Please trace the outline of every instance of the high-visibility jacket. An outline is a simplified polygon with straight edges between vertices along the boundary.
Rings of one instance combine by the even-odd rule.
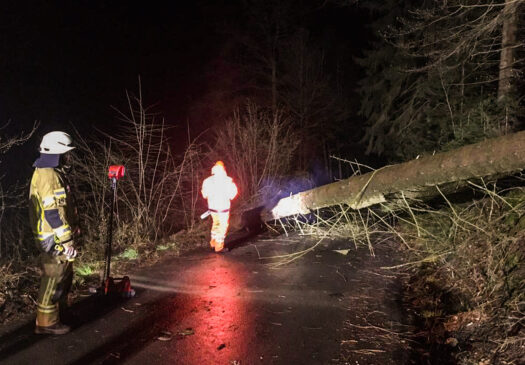
[[[231,200],[235,198],[238,193],[238,190],[236,185],[231,178],[225,174],[214,174],[204,180],[203,183],[201,192],[204,198],[208,200],[208,206],[209,210],[222,211],[230,209],[231,204]]]
[[[59,172],[53,168],[36,168],[33,174],[30,187],[30,220],[33,232],[36,240],[39,244],[40,248],[46,252],[53,252],[56,243],[65,244],[72,241],[72,230],[69,222],[74,221],[72,209],[73,207],[71,203],[68,210],[69,192],[69,187]]]

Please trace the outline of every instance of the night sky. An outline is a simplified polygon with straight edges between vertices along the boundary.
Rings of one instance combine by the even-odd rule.
[[[121,107],[125,101],[124,90],[137,91],[137,79],[140,74],[146,104],[158,103],[158,110],[164,114],[170,123],[186,119],[191,104],[212,87],[210,73],[229,37],[221,25],[234,24],[241,16],[239,1],[201,1],[173,2],[169,5],[159,5],[151,2],[139,4],[123,1],[26,2],[22,1],[3,2],[0,14],[1,79],[0,96],[0,120],[26,126],[37,120],[41,121],[42,132],[64,127],[69,122],[76,126],[105,125],[116,116],[110,105]],[[324,6],[304,20],[313,32],[325,32],[326,36],[335,37],[333,42],[360,43],[363,38],[355,30],[357,17],[351,10]],[[323,5],[322,1],[309,3]]]
[[[0,22],[2,55],[1,62],[2,83],[0,93],[0,121],[10,120],[26,125],[40,119],[43,129],[63,128],[65,123],[99,125],[105,123],[115,115],[109,106],[124,103],[124,89],[136,92],[138,75],[142,78],[144,92],[149,103],[161,102],[167,112],[172,112],[186,103],[179,101],[197,89],[193,84],[195,78],[214,52],[212,25],[207,19],[207,9],[186,1],[183,6],[172,5],[168,7],[131,5],[126,2],[77,1],[73,2],[34,2],[30,7],[24,2],[13,2],[9,5],[3,5]]]

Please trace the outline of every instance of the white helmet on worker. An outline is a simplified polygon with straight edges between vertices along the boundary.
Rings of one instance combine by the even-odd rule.
[[[221,161],[217,161],[214,166],[213,166],[211,171],[212,175],[225,175],[226,173],[224,163]]]
[[[44,135],[41,142],[39,151],[44,154],[63,154],[75,148],[74,146],[71,146],[72,142],[72,139],[69,134],[59,131],[53,131]]]

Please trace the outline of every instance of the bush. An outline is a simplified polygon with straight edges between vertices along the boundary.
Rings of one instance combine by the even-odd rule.
[[[143,107],[141,96],[134,97],[127,94],[129,108],[126,113],[118,111],[122,124],[114,136],[102,133],[93,140],[85,140],[79,133],[76,138],[77,150],[75,154],[73,181],[77,192],[78,209],[84,233],[84,252],[90,257],[100,259],[104,253],[103,249],[106,237],[106,230],[113,199],[110,181],[107,176],[108,165],[125,165],[127,174],[119,181],[116,191],[117,201],[113,235],[114,247],[117,252],[133,247],[140,251],[154,245],[178,230],[193,225],[196,207],[195,203],[197,191],[193,189],[191,194],[182,191],[189,185],[195,187],[199,178],[196,156],[198,147],[190,142],[182,156],[176,156],[171,147],[171,142],[167,134],[169,129],[163,120],[157,121],[155,113]]]
[[[11,175],[11,183],[7,189],[2,183],[5,176],[4,173],[5,169],[1,170],[0,178],[0,260],[4,259],[7,260],[15,258],[19,259],[25,256],[28,247],[27,242],[32,242],[30,235],[30,230],[27,223],[27,205],[28,201],[27,197],[28,181],[22,184],[17,182],[13,183],[17,179]],[[3,130],[9,125],[7,124],[0,128],[0,158],[8,152],[12,148],[24,144],[34,133],[39,125],[33,125],[32,129],[27,133],[20,133],[19,135],[9,137],[3,134]],[[0,160],[0,165],[2,164],[2,160]]]
[[[231,118],[227,119],[215,129],[215,142],[208,155],[210,167],[215,160],[221,160],[225,162],[228,173],[233,176],[239,188],[241,198],[245,205],[258,204],[274,197],[279,191],[281,186],[288,180],[285,176],[289,175],[293,169],[293,162],[297,148],[301,142],[298,135],[293,131],[291,119],[280,110],[274,112],[269,108],[261,107],[252,102],[248,101],[244,108],[236,110]]]

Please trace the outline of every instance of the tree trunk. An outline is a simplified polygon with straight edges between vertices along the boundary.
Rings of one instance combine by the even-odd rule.
[[[514,0],[506,0],[505,6],[503,11],[502,42],[502,48],[500,56],[498,95],[498,101],[502,100],[512,91],[513,66],[515,61],[514,56],[514,48],[517,42],[517,12],[518,3]]]
[[[272,207],[267,206],[261,217],[264,221],[281,218],[297,214],[307,214],[316,209],[342,204],[346,204],[355,209],[359,209],[383,202],[401,192],[407,197],[412,198],[439,194],[435,187],[453,187],[463,183],[467,180],[493,176],[507,175],[525,169],[525,131],[508,135],[459,148],[455,150],[424,157],[400,164],[387,166],[372,172],[322,186],[281,199]]]
[[[272,55],[271,68],[271,83],[272,105],[272,109],[273,117],[275,118],[277,110],[277,74],[276,65],[275,54]]]
[[[276,118],[277,108],[277,54],[279,46],[279,41],[280,29],[279,24],[280,23],[276,22],[275,27],[275,32],[273,35],[271,51],[271,87],[272,107],[273,117]]]

